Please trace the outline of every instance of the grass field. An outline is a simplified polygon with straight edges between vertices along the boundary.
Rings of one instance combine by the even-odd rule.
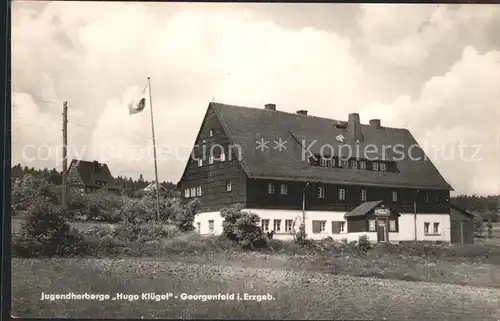
[[[25,317],[115,318],[203,318],[262,319],[266,318],[305,319],[377,319],[406,320],[410,319],[429,320],[500,320],[500,289],[420,282],[410,282],[334,275],[310,272],[299,272],[286,268],[286,264],[279,265],[269,261],[267,268],[234,266],[215,264],[200,264],[192,262],[175,262],[135,259],[112,260],[108,259],[55,259],[49,260],[13,259],[13,314]],[[119,293],[139,294],[146,292],[182,294],[243,293],[264,295],[268,293],[275,299],[270,301],[185,301],[178,299],[157,302],[141,300],[133,301],[40,301],[41,292],[48,293],[106,293],[112,295]]]
[[[377,247],[366,253],[332,250],[328,252],[298,255],[290,248],[278,242],[274,244],[275,252],[270,254],[233,251],[222,243],[195,235],[187,235],[165,240],[159,248],[140,252],[143,257],[115,259],[26,259],[14,258],[12,264],[12,278],[13,314],[24,317],[117,318],[159,318],[308,319],[471,320],[500,320],[500,224],[494,224],[494,237],[477,239],[474,245],[437,246],[411,245],[400,247]],[[53,301],[39,300],[42,292],[47,294],[68,293],[141,294],[145,292],[187,294],[242,293],[273,296],[272,301],[185,301],[178,298],[160,302],[142,300],[132,301],[109,300],[105,301]]]

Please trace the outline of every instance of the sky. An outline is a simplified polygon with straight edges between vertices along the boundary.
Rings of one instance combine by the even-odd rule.
[[[61,169],[62,121],[62,101],[68,101],[68,153],[70,158],[107,162],[112,174],[154,180],[150,110],[129,116],[127,103],[137,97],[150,77],[158,159],[158,179],[177,182],[180,178],[208,105],[210,101],[259,108],[274,102],[279,110],[290,112],[305,108],[310,115],[345,120],[349,113],[358,112],[362,123],[378,117],[384,126],[408,128],[457,194],[500,195],[500,7],[493,5],[425,5],[355,4],[201,3],[33,2],[13,1],[12,6],[12,164]]]

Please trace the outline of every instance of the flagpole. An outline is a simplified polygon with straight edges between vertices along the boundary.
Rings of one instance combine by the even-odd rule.
[[[156,183],[156,196],[157,218],[158,223],[160,220],[160,213],[159,192],[159,183],[158,178],[157,159],[156,149],[155,136],[155,132],[154,128],[152,100],[151,87],[150,77],[147,77],[148,83],[149,96],[150,108],[151,123],[152,131],[153,153],[154,159],[155,177]]]

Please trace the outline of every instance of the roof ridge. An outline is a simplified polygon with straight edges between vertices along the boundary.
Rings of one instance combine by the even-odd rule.
[[[347,122],[347,120],[343,120],[325,117],[324,116],[308,115],[300,115],[296,113],[280,110],[267,111],[263,108],[243,106],[216,102],[209,102],[213,107],[217,107],[222,106],[220,107],[238,108],[254,110],[265,112],[271,112],[279,114],[292,115],[290,116],[299,117],[313,119],[319,119],[327,121],[336,122]],[[394,130],[409,131],[407,128],[382,126],[381,128],[386,129]],[[360,125],[366,128],[370,128],[370,124],[362,123]]]

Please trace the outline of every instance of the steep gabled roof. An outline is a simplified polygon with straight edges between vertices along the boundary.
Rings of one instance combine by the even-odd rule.
[[[102,181],[106,182],[106,188],[113,189],[120,189],[118,184],[112,175],[107,165],[102,163],[86,161],[73,159],[70,164],[68,171],[74,166],[77,166],[78,172],[86,187],[101,187],[96,184],[96,181]],[[95,171],[94,164],[96,163],[97,167]]]
[[[213,108],[227,136],[232,143],[241,148],[240,164],[249,178],[255,178],[310,182],[365,185],[452,190],[451,186],[446,182],[407,129],[382,127],[377,129],[367,125],[360,125],[365,139],[360,143],[350,141],[346,130],[336,127],[337,120],[264,109],[235,106],[211,102],[208,108]],[[349,145],[355,156],[368,145],[378,146],[378,158],[390,161],[401,155],[386,149],[385,155],[381,152],[384,146],[400,145],[396,151],[405,155],[402,160],[396,160],[399,173],[324,167],[310,166],[304,151],[308,149],[313,153],[319,153],[321,146],[328,144],[338,151],[341,143],[334,138],[341,133],[346,138],[342,144],[344,148]],[[261,139],[268,142],[264,151],[255,148]],[[286,149],[279,151],[276,147],[280,139],[286,143]],[[413,160],[409,158],[409,149],[414,158],[421,158],[421,160]]]

